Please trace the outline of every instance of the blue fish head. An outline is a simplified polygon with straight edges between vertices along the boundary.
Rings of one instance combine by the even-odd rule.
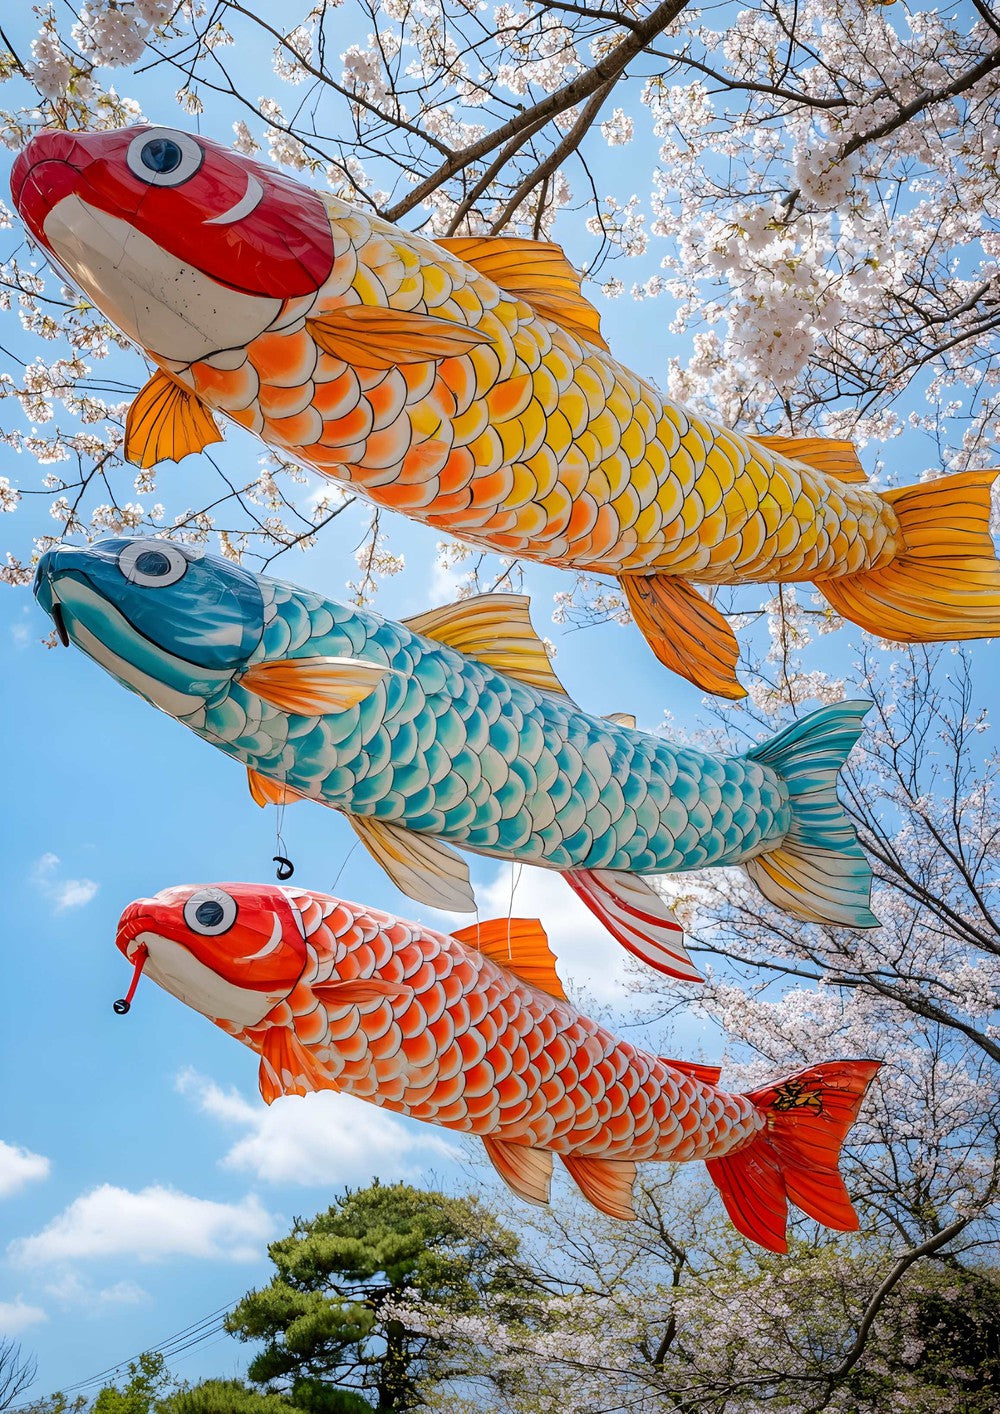
[[[74,643],[129,687],[175,717],[185,717],[224,693],[258,646],[264,632],[264,604],[257,578],[237,565],[187,546],[165,540],[112,538],[87,547],[60,546],[42,555],[33,584],[36,599],[54,621],[61,640]]]

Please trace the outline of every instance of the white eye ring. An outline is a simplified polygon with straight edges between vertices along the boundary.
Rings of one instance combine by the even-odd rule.
[[[186,574],[189,561],[180,549],[164,540],[139,540],[128,544],[119,554],[117,563],[120,571],[129,582],[145,587],[159,588],[175,584]]]
[[[238,906],[235,900],[223,890],[215,887],[208,887],[194,892],[184,904],[183,913],[185,924],[195,933],[205,936],[218,936],[228,931],[236,921]]]
[[[200,168],[204,159],[204,151],[189,134],[167,128],[152,128],[136,136],[130,144],[126,154],[126,162],[133,175],[146,184],[165,187],[178,186],[189,180]]]

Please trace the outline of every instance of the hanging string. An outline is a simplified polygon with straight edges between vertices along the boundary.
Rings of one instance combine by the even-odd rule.
[[[277,853],[273,857],[273,861],[277,866],[276,874],[279,881],[284,882],[290,879],[294,873],[294,865],[285,853],[286,847],[282,832],[284,820],[285,802],[277,803],[275,820],[276,826],[275,842]]]

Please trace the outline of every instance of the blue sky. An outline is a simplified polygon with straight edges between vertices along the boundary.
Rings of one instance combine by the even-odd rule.
[[[253,1056],[151,983],[141,983],[132,1012],[122,1020],[110,1005],[126,988],[130,972],[114,945],[116,920],[127,902],[175,883],[273,878],[276,815],[252,804],[241,769],[118,685],[81,653],[41,646],[51,625],[25,590],[0,592],[0,726],[6,753],[7,833],[0,868],[5,931],[6,1022],[0,1060],[0,1326],[39,1358],[35,1397],[85,1379],[231,1303],[270,1275],[265,1242],[286,1232],[294,1216],[322,1210],[342,1186],[399,1178],[485,1192],[514,1227],[521,1209],[472,1143],[332,1094],[262,1105]],[[528,568],[536,628],[558,645],[558,672],[572,696],[591,712],[634,711],[642,727],[657,729],[667,713],[686,731],[704,721],[701,694],[657,665],[635,629],[606,625],[568,633],[549,623],[552,595],[568,583],[560,572]],[[556,875],[525,869],[514,894],[514,912],[543,917],[566,980],[588,991],[610,1019],[629,1012],[623,955]],[[304,803],[284,814],[284,843],[302,885],[339,892],[410,917],[447,922],[399,895],[359,846],[344,819]],[[397,517],[383,518],[392,547],[406,556],[405,572],[385,586],[376,607],[395,618],[448,599],[448,580],[432,567],[437,535]],[[672,312],[665,303],[600,302],[609,345],[629,365],[662,381],[666,358],[686,349],[664,330]],[[368,519],[358,504],[325,530],[315,551],[285,555],[273,572],[336,598],[357,574],[353,555]],[[220,1336],[170,1364],[184,1378],[237,1373],[245,1363],[245,1347]],[[629,1036],[693,1058],[717,1059],[723,1042],[707,1025],[692,1018],[668,1037],[630,1029]],[[482,916],[507,909],[513,881],[510,869],[470,856]],[[4,524],[6,546],[30,549],[30,536],[52,529],[41,504]],[[260,444],[230,426],[219,462],[240,474],[260,456]],[[198,462],[161,473],[161,494],[176,506],[198,481]],[[54,347],[34,344],[9,317],[4,335],[23,357],[56,356]],[[142,96],[150,119],[176,124],[178,110],[164,95]],[[612,159],[636,163],[636,190],[648,189],[647,152],[639,143]],[[827,648],[851,691],[849,633]],[[146,372],[139,354],[118,358],[115,371],[140,383]],[[655,251],[624,276],[643,280],[658,268]],[[572,260],[575,235],[568,217],[560,232]],[[229,124],[205,124],[205,131],[225,140]],[[20,468],[12,457],[0,470],[15,480]]]

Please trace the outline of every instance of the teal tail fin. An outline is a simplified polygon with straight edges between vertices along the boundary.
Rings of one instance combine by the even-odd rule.
[[[837,796],[837,774],[862,731],[863,720],[872,703],[865,701],[847,701],[816,711],[745,754],[747,758],[772,768],[781,778],[789,792],[792,817],[791,827],[777,847],[746,862],[744,867],[767,899],[802,920],[847,927],[875,927],[879,923],[870,910],[871,870],[854,829]]]

